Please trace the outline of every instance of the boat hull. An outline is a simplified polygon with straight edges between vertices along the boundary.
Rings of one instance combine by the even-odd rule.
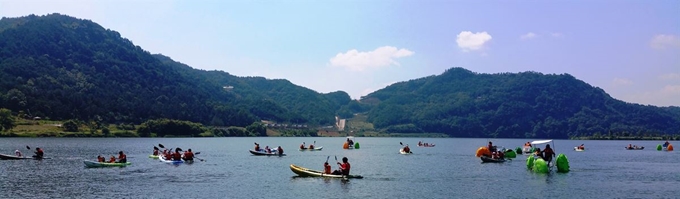
[[[109,167],[124,167],[132,164],[130,163],[132,162],[120,163],[114,163],[98,162],[86,160],[85,159],[84,163],[86,167],[90,168]]]
[[[268,153],[264,151],[259,151],[249,150],[251,154],[258,156],[286,156],[286,154],[279,154],[274,152],[270,153]]]
[[[340,175],[327,174],[323,174],[323,172],[316,170],[309,169],[291,164],[290,169],[299,176],[304,177],[314,177],[335,178],[353,178],[360,179],[364,177],[360,175],[350,175],[346,176]]]
[[[307,148],[305,149],[298,149],[301,151],[319,151],[323,149],[323,146],[319,147],[316,147],[312,149]]]
[[[485,156],[481,156],[480,159],[481,159],[483,163],[500,163],[505,162],[505,159],[498,159],[490,158]]]

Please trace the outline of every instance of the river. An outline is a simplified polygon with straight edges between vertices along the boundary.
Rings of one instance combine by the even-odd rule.
[[[474,155],[477,148],[488,143],[488,139],[446,138],[356,138],[362,149],[342,150],[345,138],[293,137],[248,137],[244,138],[0,138],[0,153],[11,154],[18,148],[25,154],[32,154],[26,147],[42,147],[45,151],[46,160],[0,160],[0,198],[309,198],[663,198],[680,196],[680,156],[678,152],[655,151],[655,146],[662,141],[607,141],[553,140],[556,153],[564,153],[570,162],[571,172],[563,173],[537,174],[527,170],[525,156],[503,163],[483,163]],[[348,180],[296,177],[289,167],[290,163],[319,170],[328,157],[333,166],[336,158],[348,157],[352,167],[351,174],[364,175],[364,179]],[[190,165],[169,165],[147,157],[158,143],[170,148],[179,147],[185,150],[191,148],[203,160]],[[82,160],[95,160],[97,155],[111,156],[121,150],[125,151],[132,165],[121,168],[85,168]],[[257,141],[263,148],[267,145],[271,147],[282,146],[287,156],[281,157],[252,156],[248,151]],[[491,139],[495,145],[515,148],[530,140],[526,139]],[[303,142],[324,146],[323,151],[298,151],[297,147]],[[412,155],[399,155],[400,143],[411,145]],[[623,148],[629,144],[646,146],[645,150],[630,151]],[[416,142],[421,141],[435,143],[436,147],[416,147]],[[575,152],[572,147],[585,143],[586,152]]]

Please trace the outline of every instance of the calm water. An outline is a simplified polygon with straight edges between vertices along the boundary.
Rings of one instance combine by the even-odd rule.
[[[0,160],[0,198],[212,198],[547,198],[659,198],[680,196],[680,155],[676,152],[660,152],[653,149],[661,141],[585,141],[555,140],[555,152],[567,154],[572,171],[568,173],[537,174],[527,171],[524,156],[501,164],[483,164],[474,155],[477,148],[486,144],[487,139],[435,138],[356,138],[363,148],[356,150],[342,150],[343,138],[4,138],[0,139],[0,153],[11,154],[16,148],[27,154],[26,145],[45,148],[47,160]],[[331,164],[346,155],[352,165],[352,173],[363,175],[365,179],[352,179],[346,182],[337,179],[297,178],[289,169],[290,164],[321,170],[323,163],[329,155]],[[160,143],[169,148],[178,147],[202,152],[197,156],[207,161],[188,165],[173,166],[148,158],[154,146]],[[124,149],[133,165],[123,168],[84,168],[83,160],[94,160],[97,155],[112,155]],[[288,157],[269,157],[253,156],[247,151],[253,147],[253,142],[258,142],[262,146],[282,146]],[[514,148],[528,141],[524,139],[493,139],[496,145]],[[302,141],[324,147],[323,151],[301,152],[296,149]],[[400,142],[411,145],[413,155],[399,155]],[[629,143],[646,146],[645,150],[629,151],[622,148]],[[414,147],[419,140],[437,144],[432,148]],[[573,147],[584,143],[586,152],[574,152]]]

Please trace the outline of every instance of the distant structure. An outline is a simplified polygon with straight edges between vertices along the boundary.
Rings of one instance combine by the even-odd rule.
[[[335,116],[336,122],[336,126],[338,130],[339,131],[343,131],[345,127],[346,119],[341,119],[337,116]]]

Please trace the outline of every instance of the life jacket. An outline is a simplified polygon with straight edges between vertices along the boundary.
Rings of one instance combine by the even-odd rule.
[[[351,168],[351,164],[350,166],[349,162],[345,163],[342,163],[340,166],[343,175],[349,175],[350,170]]]
[[[173,160],[181,160],[181,154],[179,152],[175,152],[173,155]]]
[[[124,154],[119,154],[119,155],[118,159],[121,160],[126,160],[126,155]]]
[[[191,152],[188,152],[188,151],[184,153],[184,159],[187,160],[193,160],[194,156],[195,155]]]
[[[332,171],[330,164],[328,164],[326,163],[324,167],[324,174],[331,174],[331,169]]]
[[[153,153],[153,155],[157,156],[159,153],[159,151],[158,150],[154,150]]]
[[[105,162],[105,158],[103,157],[98,157],[98,162]]]
[[[305,149],[304,144],[302,144],[301,146],[300,144],[300,149]]]
[[[109,160],[109,163],[115,163],[116,160],[115,157],[112,156]]]
[[[255,145],[255,151],[259,151],[260,149],[259,145]]]
[[[278,147],[277,150],[279,154],[283,154],[284,151],[283,150],[281,147]]]
[[[314,147],[315,146],[311,145],[310,144],[309,149],[314,149]]]

